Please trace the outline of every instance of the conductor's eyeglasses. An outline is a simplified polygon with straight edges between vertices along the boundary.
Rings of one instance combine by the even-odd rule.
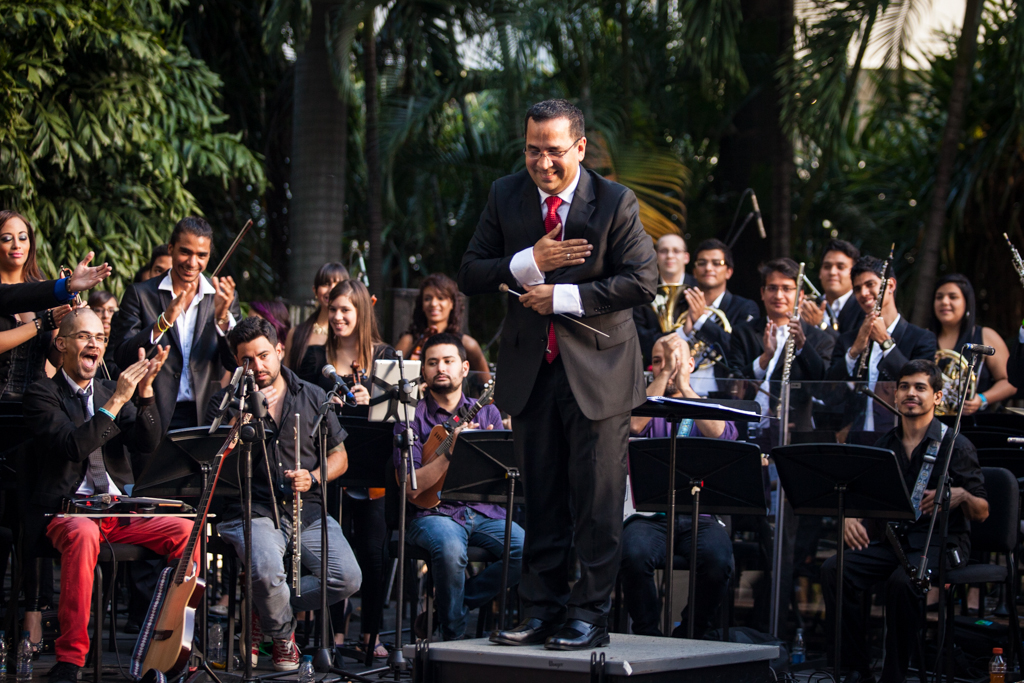
[[[695,261],[695,267],[721,267],[727,265],[726,259],[699,259]]]
[[[574,148],[582,138],[582,136],[574,141],[568,148],[562,151],[544,151],[534,148],[525,148],[524,152],[527,158],[532,161],[536,161],[546,156],[549,160],[561,159],[570,151]]]

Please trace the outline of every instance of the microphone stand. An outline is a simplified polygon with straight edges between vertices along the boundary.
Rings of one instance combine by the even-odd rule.
[[[961,393],[958,403],[957,414],[952,433],[946,446],[936,490],[935,501],[922,554],[919,559],[913,579],[919,586],[929,579],[928,558],[936,521],[941,513],[942,519],[940,542],[941,550],[945,552],[948,539],[949,506],[951,498],[951,483],[948,474],[954,443],[960,433],[962,416],[967,394],[966,390]],[[945,593],[946,563],[944,558],[940,557],[939,564],[939,578],[936,585],[940,588],[938,610],[940,616],[936,638],[936,663],[934,669],[937,681],[941,681],[942,654],[945,638],[946,624],[942,616],[945,612]],[[974,374],[979,356],[977,352],[971,352],[970,366],[965,376],[965,383]]]
[[[319,483],[321,499],[321,534],[320,573],[321,585],[320,647],[314,656],[313,663],[315,671],[326,674],[335,674],[347,680],[353,680],[365,683],[373,683],[372,679],[366,677],[381,670],[366,671],[362,676],[334,666],[333,652],[333,640],[330,633],[329,610],[327,594],[328,560],[328,547],[327,450],[327,426],[324,419],[329,411],[337,407],[331,399],[338,396],[337,385],[327,395],[325,400],[318,410],[317,417],[311,430],[311,438],[318,439],[318,448],[320,471]],[[293,524],[299,524],[302,520],[293,520]]]
[[[396,443],[401,453],[401,462],[398,472],[398,488],[401,501],[399,506],[398,551],[397,583],[399,594],[396,611],[395,646],[389,654],[388,664],[397,682],[400,678],[402,673],[407,667],[402,651],[404,591],[404,575],[406,532],[407,521],[405,496],[407,484],[414,490],[418,489],[415,469],[411,455],[411,448],[416,439],[411,423],[408,402],[413,393],[414,389],[405,376],[403,353],[398,350],[399,384],[390,389],[391,400],[397,400],[401,404],[406,428],[402,433],[396,436]]]

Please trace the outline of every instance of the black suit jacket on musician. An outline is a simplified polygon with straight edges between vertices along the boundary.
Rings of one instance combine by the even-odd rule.
[[[851,294],[840,312],[838,320],[838,336],[853,330],[855,336],[863,322],[865,315],[864,311],[858,303],[855,296]]]
[[[902,316],[891,334],[896,346],[882,360],[879,365],[879,381],[896,381],[900,370],[907,361],[919,359],[934,360],[937,347],[937,341],[934,333],[907,322],[906,318]],[[846,355],[856,339],[859,328],[840,334],[828,374],[828,380],[847,381],[855,378],[848,372],[846,364]],[[855,364],[854,375],[858,371]]]
[[[58,300],[55,294],[56,280],[47,280],[49,281],[13,284],[0,284],[0,315],[13,315],[24,312],[31,312],[45,310],[67,302],[63,300]]]
[[[633,307],[647,304],[654,298],[658,277],[655,253],[650,239],[640,221],[636,197],[632,191],[581,167],[579,180],[564,228],[565,239],[586,238],[593,247],[592,255],[580,266],[561,268],[546,274],[547,284],[578,284],[586,324],[609,335],[605,337],[557,316],[543,316],[521,305],[517,297],[508,295],[508,310],[501,332],[499,363],[502,380],[496,384],[496,404],[514,417],[523,410],[531,393],[545,352],[549,322],[553,322],[570,386],[584,415],[594,421],[629,411],[646,400],[639,342],[633,319]],[[461,263],[459,275],[460,290],[468,295],[496,292],[502,282],[514,290],[520,288],[509,267],[513,255],[534,245],[545,233],[538,190],[526,170],[497,180],[491,188],[487,204]]]
[[[662,331],[657,312],[654,310],[653,303],[634,307],[633,312],[634,323],[637,329],[644,366],[648,366],[651,362],[653,346],[659,338],[667,333]],[[677,304],[675,316],[685,310],[685,298],[681,290],[677,292],[677,302],[680,298],[682,302]],[[690,274],[684,274],[684,284],[687,288],[696,286],[696,281]]]
[[[792,382],[815,382],[824,380],[833,354],[834,339],[819,328],[802,321],[801,325],[806,338],[804,346],[794,358],[790,377]],[[740,324],[733,329],[730,362],[733,368],[749,379],[754,379],[753,364],[764,351],[763,337],[768,318],[762,317],[749,324]],[[791,390],[791,419],[795,421],[799,431],[811,429],[811,391],[809,387]],[[781,383],[783,372],[783,357],[781,353],[770,379],[773,383]],[[755,398],[760,381],[756,380],[747,385],[744,397],[751,400]],[[779,393],[779,384],[771,384],[770,388],[773,396],[771,403],[774,410]]]
[[[114,349],[115,359],[121,368],[126,368],[138,360],[138,348],[148,351],[154,346],[150,342],[152,332],[158,317],[170,304],[172,297],[169,291],[158,289],[163,277],[158,277],[128,286],[112,321],[110,347]],[[236,364],[225,338],[215,329],[215,296],[206,294],[199,304],[189,363],[196,406],[197,424],[203,424],[203,414],[211,396],[220,388],[219,383],[225,369],[233,370]],[[157,342],[170,346],[169,355],[154,383],[162,424],[168,429],[174,412],[182,370],[184,366],[181,340],[175,325]],[[229,309],[236,321],[242,320],[237,294]]]
[[[116,382],[94,378],[93,391],[94,418],[86,421],[80,400],[73,391],[62,372],[58,371],[54,378],[43,379],[30,386],[24,398],[24,415],[27,426],[33,437],[32,447],[36,456],[28,460],[34,472],[29,476],[34,480],[32,504],[46,511],[58,510],[63,498],[72,497],[84,479],[87,471],[89,453],[102,447],[105,467],[111,478],[123,494],[134,481],[131,454],[149,453],[156,450],[162,436],[162,424],[154,400],[137,399],[138,407],[133,403],[126,403],[113,419],[98,410],[106,404],[116,389]]]

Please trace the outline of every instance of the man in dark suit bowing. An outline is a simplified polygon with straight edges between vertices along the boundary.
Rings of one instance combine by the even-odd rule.
[[[128,286],[111,324],[111,345],[115,350],[115,361],[124,368],[134,360],[140,347],[147,350],[158,343],[170,346],[171,350],[164,369],[156,379],[159,413],[166,430],[198,426],[210,397],[217,389],[224,370],[236,367],[224,336],[241,318],[234,282],[230,277],[208,279],[202,274],[211,256],[212,228],[203,218],[187,216],[176,224],[168,244],[173,266],[166,275]]]
[[[890,274],[880,314],[874,312],[876,298],[881,288],[884,264],[878,259],[870,256],[862,256],[852,270],[853,291],[859,305],[865,313],[865,318],[859,329],[849,331],[839,336],[828,375],[828,380],[841,381],[857,380],[868,382],[868,389],[875,391],[877,382],[892,383],[898,381],[900,369],[910,360],[934,360],[937,347],[936,336],[930,331],[913,325],[901,316],[896,305],[897,281],[894,274]],[[859,396],[854,400],[847,401],[848,417],[852,419],[852,428],[857,431],[884,431],[895,426],[895,417],[876,403],[874,399]],[[861,353],[870,353],[866,366],[866,372],[859,373]],[[894,401],[894,387],[888,386],[882,395]]]
[[[740,324],[735,327],[731,339],[731,359],[737,369],[747,377],[757,382],[750,385],[750,397],[762,406],[762,415],[774,415],[778,406],[779,386],[783,376],[786,343],[790,335],[794,336],[795,355],[792,361],[790,379],[795,382],[823,381],[828,368],[834,344],[832,338],[817,327],[805,321],[791,317],[800,290],[797,280],[799,272],[798,264],[788,257],[768,261],[761,269],[762,283],[761,294],[767,315],[747,324]],[[791,395],[791,421],[796,421],[798,429],[811,429],[811,397],[807,390],[795,391]]]
[[[607,617],[618,566],[622,516],[608,501],[625,499],[625,456],[631,410],[645,401],[641,356],[631,308],[653,300],[658,276],[654,251],[640,221],[637,200],[630,190],[581,167],[586,147],[583,113],[565,100],[536,103],[526,114],[526,170],[496,181],[459,271],[460,290],[469,295],[496,291],[502,284],[525,294],[519,298],[510,295],[501,338],[496,404],[511,415],[516,453],[523,470],[526,501],[526,530],[520,591],[524,620],[514,629],[492,633],[492,641],[509,645],[544,643],[550,649],[583,649],[608,644]],[[580,579],[569,589],[569,556],[573,544],[580,564]],[[583,318],[596,332],[554,314]]]

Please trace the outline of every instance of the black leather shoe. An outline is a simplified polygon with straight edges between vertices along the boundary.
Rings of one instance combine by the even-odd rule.
[[[554,650],[582,650],[605,646],[609,645],[610,639],[606,626],[599,626],[580,620],[573,619],[566,622],[565,626],[546,641],[544,648]]]
[[[79,679],[79,667],[67,662],[57,662],[47,674],[47,683],[78,683]]]
[[[551,636],[560,631],[563,626],[563,622],[546,621],[536,618],[529,618],[519,624],[516,628],[500,631],[493,631],[490,636],[490,641],[498,644],[509,645],[532,645],[544,643]]]
[[[844,680],[844,683],[875,683],[875,678],[870,672],[866,673],[859,671],[851,671]]]

